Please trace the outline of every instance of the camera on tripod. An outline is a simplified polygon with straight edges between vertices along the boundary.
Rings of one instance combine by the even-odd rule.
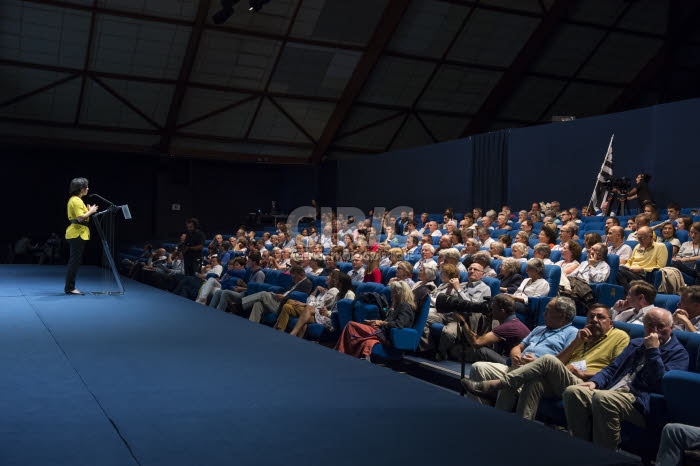
[[[457,296],[452,296],[444,294],[437,295],[436,304],[436,311],[440,313],[447,313],[454,312],[466,315],[474,313],[490,314],[490,298],[486,298],[482,303],[474,303],[461,298]]]
[[[620,194],[625,196],[632,186],[632,181],[625,177],[619,177],[617,178],[613,178],[602,184],[612,191]]]

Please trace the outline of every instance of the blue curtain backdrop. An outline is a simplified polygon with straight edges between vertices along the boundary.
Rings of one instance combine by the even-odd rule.
[[[471,190],[474,206],[479,206],[486,209],[499,207],[508,203],[508,159],[510,135],[511,131],[507,129],[471,137],[473,150],[473,169],[471,175]]]
[[[474,207],[495,208],[506,202],[514,209],[529,208],[531,202],[558,200],[566,207],[587,205],[611,137],[615,133],[613,148],[614,176],[633,178],[640,172],[652,173],[651,188],[657,205],[664,209],[671,200],[692,207],[700,206],[700,199],[693,185],[695,174],[700,172],[700,159],[697,155],[697,116],[700,112],[700,98],[625,112],[565,122],[501,131],[443,143],[383,154],[377,157],[345,160],[339,162],[336,187],[338,204],[363,206],[413,204],[416,209],[439,213],[450,205],[461,213]],[[357,182],[367,178],[368,173],[372,174],[373,184]]]

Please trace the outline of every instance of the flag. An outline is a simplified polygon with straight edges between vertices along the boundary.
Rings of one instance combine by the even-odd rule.
[[[609,183],[613,177],[613,156],[612,145],[614,137],[614,133],[611,137],[609,145],[602,165],[597,177],[590,203],[589,204],[589,209],[593,209],[594,211],[607,210],[602,208],[603,204],[607,199],[609,192]]]

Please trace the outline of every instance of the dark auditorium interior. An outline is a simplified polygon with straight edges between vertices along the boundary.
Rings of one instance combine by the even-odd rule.
[[[691,357],[688,371],[671,371],[645,428],[623,423],[620,451],[613,452],[569,436],[565,425],[550,418],[528,421],[473,402],[460,387],[461,361],[436,361],[416,351],[427,313],[418,309],[411,348],[387,345],[363,361],[332,351],[341,329],[298,339],[272,329],[276,317],[259,325],[193,301],[138,279],[123,264],[137,262],[145,242],[172,252],[189,218],[197,218],[205,238],[203,261],[214,235],[233,236],[241,228],[256,235],[274,234],[296,209],[316,203],[318,214],[291,227],[324,227],[325,214],[351,208],[372,218],[370,211],[427,213],[444,234],[443,213],[451,207],[456,223],[474,210],[510,208],[512,231],[497,231],[515,239],[519,212],[557,200],[563,209],[591,207],[592,215],[581,219],[580,243],[589,231],[604,234],[608,206],[592,203],[607,156],[615,183],[647,174],[657,214],[652,227],[668,221],[670,205],[699,223],[700,198],[693,178],[700,170],[697,139],[700,104],[700,2],[679,0],[3,0],[0,4],[0,132],[4,153],[0,181],[6,200],[14,199],[0,230],[0,364],[6,377],[0,384],[0,465],[434,464],[623,465],[654,463],[663,427],[668,421],[700,426],[700,413],[688,397],[700,387],[700,339],[690,332],[674,332]],[[93,226],[78,279],[87,296],[62,295],[68,248],[64,241],[69,182],[76,177],[88,178],[91,192],[130,209],[131,220],[118,213],[105,242]],[[340,297],[335,326],[383,311]],[[626,297],[613,274],[592,289],[606,307]],[[548,301],[556,297],[561,273],[545,267],[551,293],[529,304],[539,325]],[[391,299],[389,280],[397,270],[382,266],[382,283],[353,285],[357,295],[377,291]],[[276,271],[252,290],[282,292],[291,284],[288,271]],[[644,211],[644,205],[630,199],[613,214],[624,223]],[[405,249],[406,231],[389,242],[381,218],[372,240]],[[660,292],[654,304],[675,312],[681,297]],[[694,276],[679,272],[681,287],[700,283],[700,259]],[[666,278],[657,268],[645,276],[657,289]],[[352,250],[336,261],[342,273],[351,270]],[[643,326],[621,326],[633,338],[645,336]],[[700,449],[685,454],[684,464],[700,464]],[[57,255],[45,257],[48,238],[57,238]],[[421,261],[420,247],[403,258],[413,266]],[[692,248],[700,243],[683,230],[677,237]],[[24,237],[36,253],[22,254],[16,246]],[[674,267],[676,250],[668,243],[668,269]],[[484,282],[498,294],[498,279]],[[496,448],[506,433],[509,448]],[[118,292],[100,290],[117,282]],[[580,313],[572,325],[586,325]],[[614,257],[614,275],[623,264]]]

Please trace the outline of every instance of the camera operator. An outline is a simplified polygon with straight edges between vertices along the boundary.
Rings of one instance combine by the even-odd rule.
[[[608,181],[606,185],[611,193],[607,200],[607,209],[603,209],[606,216],[612,213],[619,215],[626,215],[626,201],[628,200],[631,186],[631,181],[624,177],[619,178],[614,178]]]
[[[651,179],[651,175],[646,173],[639,173],[636,178],[637,186],[628,192],[627,200],[637,199],[639,207],[641,210],[648,204],[654,204],[653,197],[648,184]]]

